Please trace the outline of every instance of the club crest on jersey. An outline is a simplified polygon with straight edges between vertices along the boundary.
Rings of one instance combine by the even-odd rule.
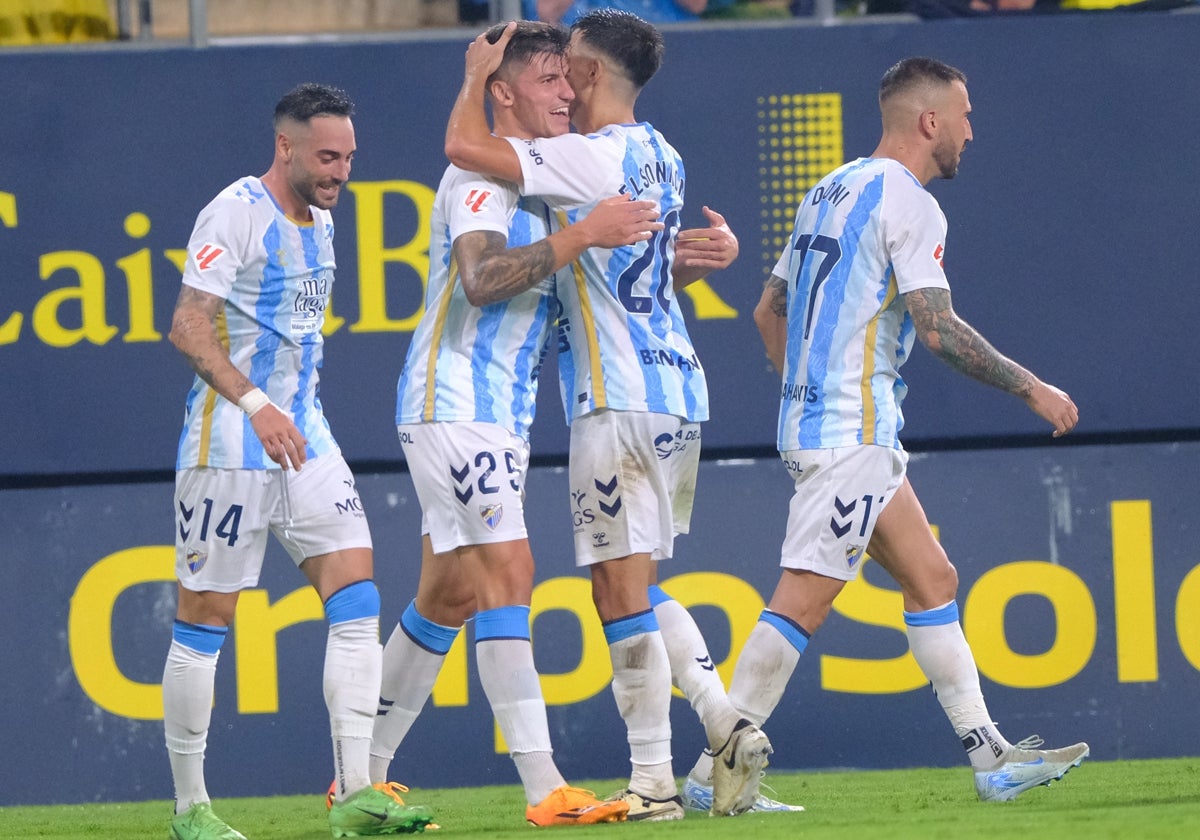
[[[479,511],[480,515],[484,522],[490,529],[494,531],[501,521],[503,510],[502,504],[489,504],[480,506]]]
[[[481,189],[470,189],[464,203],[470,210],[473,214],[477,214],[487,207],[487,202],[493,191]]]
[[[852,569],[856,567],[863,555],[865,550],[865,546],[859,546],[851,545],[846,548],[846,560],[848,568]]]
[[[198,267],[201,271],[211,268],[213,263],[225,250],[209,243],[205,243],[195,254],[195,261]]]
[[[194,549],[189,549],[186,554],[186,564],[190,572],[194,574],[200,571],[206,563],[207,559],[207,554]]]

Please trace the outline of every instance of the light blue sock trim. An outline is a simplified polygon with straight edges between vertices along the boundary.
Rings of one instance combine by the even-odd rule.
[[[607,643],[610,645],[636,635],[659,631],[659,626],[656,617],[652,609],[624,617],[602,624]]]
[[[173,640],[188,648],[204,654],[213,655],[217,654],[227,636],[230,628],[197,624],[192,624],[175,619],[173,629]]]
[[[479,612],[475,617],[475,642],[502,639],[511,639],[530,640],[530,607],[523,605],[509,605]]]
[[[373,580],[360,580],[337,591],[326,600],[324,607],[329,624],[332,625],[365,618],[378,617],[380,610],[380,597]]]
[[[652,585],[648,587],[648,592],[651,609],[664,602],[673,600],[659,585]]]
[[[915,627],[944,625],[959,622],[959,612],[956,600],[941,607],[916,613],[904,612],[903,616],[906,625]]]
[[[454,642],[461,628],[447,627],[431,621],[420,615],[416,608],[414,599],[408,606],[400,619],[399,626],[413,642],[429,652],[441,655],[447,654]]]
[[[799,654],[803,654],[809,642],[810,634],[789,618],[778,613],[765,609],[760,614],[759,621],[771,625],[796,649]]]

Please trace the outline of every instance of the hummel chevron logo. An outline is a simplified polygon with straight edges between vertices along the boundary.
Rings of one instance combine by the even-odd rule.
[[[838,518],[831,518],[830,525],[831,529],[836,537],[840,538],[845,536],[849,531],[853,523],[852,519],[846,520],[843,524],[839,523]],[[852,514],[856,506],[857,500],[851,500],[848,504],[844,504],[839,498],[835,496],[835,507],[838,517],[844,518]]]
[[[181,501],[179,506],[181,517],[181,521],[179,526],[180,536],[183,541],[187,540],[190,534],[190,529],[185,529],[185,523],[190,523],[195,507],[189,508],[185,507]]]
[[[457,470],[451,466],[450,473],[455,482],[461,485],[463,481],[467,476],[469,472],[469,463]],[[464,490],[460,490],[457,486],[454,491],[459,501],[465,505],[473,495],[473,487],[469,485]]]
[[[612,497],[618,486],[618,477],[614,475],[609,482],[605,483],[598,479],[594,479],[594,484],[596,488],[603,496]],[[621,509],[622,503],[620,496],[617,496],[611,504],[606,504],[603,500],[599,501],[599,507],[602,513],[610,517],[614,517]]]
[[[594,484],[597,490],[599,490],[604,496],[611,496],[616,489],[618,481],[615,474],[607,484],[603,483],[598,479],[594,479]]]
[[[700,666],[703,670],[712,671],[716,668],[709,655],[702,657],[695,657],[694,659]]]

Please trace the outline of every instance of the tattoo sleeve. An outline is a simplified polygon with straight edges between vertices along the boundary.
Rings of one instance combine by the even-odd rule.
[[[472,231],[460,235],[454,242],[453,249],[461,280],[469,300],[476,305],[484,305],[508,299],[533,287],[555,271],[555,258],[552,245],[546,239],[516,248],[508,249],[505,235],[491,231]]]
[[[772,312],[777,316],[783,318],[787,318],[787,291],[786,280],[773,274],[766,282],[766,288],[770,296],[770,301]]]
[[[904,294],[905,305],[912,316],[918,339],[937,356],[955,369],[979,381],[1024,398],[1030,395],[1034,382],[1033,377],[1027,370],[998,352],[972,327],[956,315],[952,307],[949,289],[923,288]]]

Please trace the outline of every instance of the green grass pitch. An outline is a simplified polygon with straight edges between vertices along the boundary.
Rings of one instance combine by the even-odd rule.
[[[1039,840],[1150,840],[1200,837],[1200,758],[1087,762],[1050,787],[1035,788],[1011,803],[978,803],[968,768],[877,771],[768,773],[776,799],[804,804],[808,810],[799,814],[747,814],[736,818],[714,819],[690,811],[685,821],[535,829],[523,823],[524,799],[518,786],[412,790],[407,800],[432,807],[441,829],[425,833],[433,838],[529,838],[533,832],[565,832],[592,837],[685,837],[703,840],[742,836],[759,840],[962,840],[968,838]],[[168,836],[169,802],[154,802],[0,808],[0,838],[69,838],[90,837],[162,840]],[[322,790],[307,796],[216,800],[216,812],[252,840],[323,840],[329,837]],[[622,780],[580,782],[604,795],[622,786]]]

